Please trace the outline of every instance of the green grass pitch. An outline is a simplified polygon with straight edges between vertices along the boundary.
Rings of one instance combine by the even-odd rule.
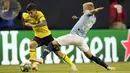
[[[80,64],[76,64],[77,67],[79,71],[75,72],[71,71],[70,68],[67,64],[47,64],[37,65],[39,66],[39,70],[37,71],[23,72],[20,71],[20,69],[19,65],[2,66],[0,64],[0,73],[130,73],[130,62],[119,62],[117,63],[107,63],[110,65],[116,67],[117,70],[113,71],[109,71],[98,65],[93,63]]]

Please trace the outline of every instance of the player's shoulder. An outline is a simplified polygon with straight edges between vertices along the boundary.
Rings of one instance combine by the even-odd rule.
[[[40,11],[37,11],[38,16],[39,15],[43,15],[44,14]]]
[[[90,12],[91,11],[88,10],[84,11],[84,14],[90,14]]]
[[[26,12],[23,12],[22,15],[30,15]]]
[[[29,15],[27,12],[23,12],[22,15],[22,17],[26,18],[30,16]]]
[[[93,16],[94,17],[96,16],[89,11],[91,10],[86,10],[84,13],[85,16],[88,17]]]

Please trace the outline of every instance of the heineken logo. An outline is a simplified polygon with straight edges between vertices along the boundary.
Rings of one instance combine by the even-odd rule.
[[[124,61],[127,61],[129,59],[130,55],[130,30],[129,30],[127,38],[127,40],[125,40],[121,41],[123,46],[124,46],[125,50],[125,56]]]
[[[104,61],[107,62],[113,62],[126,61],[130,61],[130,31],[126,30],[91,30],[87,35],[89,37],[86,37],[86,41],[93,55],[97,56],[98,57]],[[22,62],[24,62],[29,59],[29,46],[30,42],[34,35],[32,31],[0,31],[0,64],[3,65],[12,65],[19,64]],[[90,63],[91,61],[87,58],[86,57],[77,47],[73,45],[68,45],[70,46],[62,46],[61,49],[62,52],[68,54],[68,55],[73,62],[78,63]],[[47,64],[60,63],[63,61],[52,52],[46,58],[45,63]],[[63,30],[61,31],[57,31],[53,32],[52,30],[53,36],[59,36],[64,35],[63,33],[64,31],[67,35],[67,30]],[[42,52],[45,47],[40,47],[36,49],[37,51],[37,58],[39,58],[40,57]],[[121,34],[120,33],[121,31],[125,31]],[[96,31],[96,33],[94,32]],[[60,33],[62,34],[59,34]],[[26,35],[27,34],[29,35]]]

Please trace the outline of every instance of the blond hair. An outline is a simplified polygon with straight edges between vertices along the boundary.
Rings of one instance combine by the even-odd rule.
[[[91,2],[87,2],[83,4],[83,7],[87,5],[92,5],[93,6],[95,5]]]

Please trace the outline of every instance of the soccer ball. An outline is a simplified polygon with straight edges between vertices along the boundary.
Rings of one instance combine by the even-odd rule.
[[[23,72],[29,72],[30,68],[31,70],[31,65],[27,62],[23,63],[21,63],[20,66],[20,70]]]

